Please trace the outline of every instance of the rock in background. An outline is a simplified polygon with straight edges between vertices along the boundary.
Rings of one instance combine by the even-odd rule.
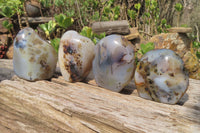
[[[149,41],[149,42],[153,42],[155,45],[155,49],[164,49],[162,48],[170,49],[174,51],[183,59],[185,66],[186,69],[188,70],[190,78],[199,79],[200,79],[200,67],[199,60],[197,57],[190,48],[191,43],[192,43],[191,41],[185,33],[161,33],[163,34],[156,35],[152,37]]]
[[[191,41],[187,36],[187,35],[183,33],[184,34],[176,33],[161,33],[163,34],[156,35],[152,37],[149,41],[149,42],[153,42],[155,45],[155,49],[160,49],[164,48],[173,50],[174,51],[182,58],[183,58],[183,57],[188,50],[189,52],[189,46],[190,48]]]

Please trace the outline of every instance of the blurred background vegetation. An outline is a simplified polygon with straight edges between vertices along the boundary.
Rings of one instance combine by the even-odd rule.
[[[95,42],[105,36],[105,34],[99,35],[94,34],[90,28],[93,22],[102,21],[127,20],[131,27],[138,27],[139,32],[143,35],[145,39],[149,39],[149,37],[160,33],[166,33],[168,28],[176,26],[185,27],[191,27],[194,31],[189,35],[192,40],[195,47],[200,47],[199,37],[200,17],[200,2],[197,0],[117,0],[119,1],[111,0],[0,0],[0,18],[6,17],[7,19],[2,22],[3,27],[7,29],[11,35],[12,40],[19,30],[26,26],[30,26],[38,32],[42,31],[45,35],[44,37],[52,42],[53,47],[58,47],[59,40],[62,34],[66,31],[71,29],[76,31],[81,32],[81,34],[90,38]],[[40,24],[29,24],[28,17],[51,17],[51,20],[49,22]],[[21,17],[25,17],[25,23],[22,23]],[[33,5],[35,7],[30,7],[29,5]]]

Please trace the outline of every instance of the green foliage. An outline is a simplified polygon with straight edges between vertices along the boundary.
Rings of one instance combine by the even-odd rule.
[[[84,27],[83,28],[80,33],[80,35],[90,38],[94,43],[95,44],[101,39],[105,37],[106,34],[105,33],[101,33],[100,35],[93,33],[91,28],[86,26]]]
[[[94,44],[98,43],[98,41],[106,36],[106,33],[105,32],[100,34],[99,35],[94,33],[94,39],[93,40]]]
[[[50,38],[51,33],[55,30],[56,25],[55,21],[50,20],[49,22],[44,24],[40,24],[39,26],[45,33],[47,38]]]
[[[171,27],[172,26],[167,24],[167,20],[166,19],[162,19],[160,24],[161,25],[157,26],[157,31],[160,33],[164,32],[165,34],[167,31],[168,30],[165,30]]]
[[[181,12],[183,9],[183,7],[181,3],[176,3],[175,7],[176,11]]]
[[[0,13],[2,14],[0,15],[3,15],[5,17],[11,18],[15,13],[13,9],[11,7],[7,6],[3,6],[3,7]]]
[[[92,38],[93,35],[92,28],[86,26],[84,27],[83,27],[80,33],[82,35],[89,38]]]
[[[63,14],[58,14],[60,15],[56,15],[55,18],[57,25],[65,29],[72,25],[74,21],[73,18],[69,17],[67,17],[67,16]]]
[[[48,8],[52,6],[52,4],[53,0],[38,0],[41,2],[42,6]]]
[[[200,48],[200,42],[194,41],[193,44],[193,48]]]
[[[58,53],[59,46],[60,42],[60,38],[55,38],[51,40],[51,45],[53,46],[57,53]]]
[[[189,26],[186,24],[182,24],[181,27],[183,27],[187,28]]]
[[[104,7],[103,10],[104,8],[102,16],[102,20],[105,21],[112,20],[110,21],[114,20],[118,20],[120,16],[120,5],[115,5],[114,7],[114,1],[112,0],[110,0],[104,3],[103,4]]]
[[[24,0],[2,0],[2,2],[0,2],[0,11],[1,15],[5,16],[6,17],[11,18],[16,12],[21,13],[22,13],[23,4]]]
[[[65,0],[55,0],[55,6],[59,6],[57,7],[65,5]]]
[[[11,29],[13,26],[14,25],[8,22],[10,21],[6,20],[4,21],[3,22],[3,27],[4,27],[9,30],[11,30]]]
[[[137,14],[135,10],[131,10],[129,8],[127,13],[130,18],[134,20],[136,18]]]
[[[145,6],[148,7],[149,7],[151,2],[150,1],[152,0],[145,0]]]
[[[167,21],[166,19],[162,19],[161,22],[162,25],[164,25],[168,22]]]
[[[138,52],[144,55],[146,53],[149,51],[154,49],[155,47],[154,43],[150,42],[146,44],[141,44],[140,46],[141,48]]]
[[[196,55],[200,60],[200,52],[198,50],[196,53]]]
[[[75,10],[74,19],[78,20],[82,19],[83,25],[80,26],[86,25],[90,25],[93,21],[99,21],[100,19],[100,14],[102,6],[102,2],[95,0],[76,0],[78,1],[78,5],[77,3],[76,5],[76,1],[73,5],[70,6],[73,7],[71,10]],[[81,8],[80,9],[80,15],[79,15],[78,11],[79,12],[77,8],[77,5]],[[80,17],[81,14],[81,19]],[[74,8],[75,6],[76,8]]]
[[[194,51],[196,51],[196,55],[200,60],[200,50],[199,52],[200,46],[200,42],[194,41],[193,42],[193,48],[197,50]]]
[[[134,5],[135,9],[140,10],[141,6],[141,5],[142,4],[138,3]]]

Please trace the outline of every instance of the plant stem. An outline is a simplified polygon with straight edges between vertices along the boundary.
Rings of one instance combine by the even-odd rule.
[[[41,7],[41,2],[39,2],[39,7],[41,16],[43,17],[43,15]]]
[[[147,33],[143,31],[139,31],[139,32],[147,35],[151,37],[154,35]]]
[[[52,11],[53,9],[52,14],[51,12],[52,19],[52,23],[54,20],[54,13],[53,12],[55,12],[55,0],[53,0],[53,7]]]
[[[81,15],[79,6],[78,1],[79,0],[76,0],[76,4],[77,8],[79,14],[80,20],[82,27],[84,27],[84,24],[83,24]]]
[[[196,23],[195,26],[197,33],[197,42],[199,42],[199,29]]]
[[[194,54],[193,43],[191,40],[190,47],[190,51],[193,55]]]
[[[26,1],[24,1],[23,6],[24,13],[25,17],[26,26],[29,27],[30,27],[28,20],[28,17],[25,6]]]
[[[99,21],[101,21],[103,15],[104,5],[102,3],[103,7],[100,13]]]
[[[177,27],[179,27],[180,23],[180,12],[178,12],[177,21]]]
[[[21,14],[17,11],[18,23],[19,23],[20,31],[23,27],[22,26],[20,15]]]
[[[136,23],[139,30],[139,11],[138,9],[137,16]]]
[[[12,39],[14,34],[15,36],[15,31],[13,25],[10,31],[10,32],[12,36]],[[12,21],[10,17],[9,19],[9,23],[12,24]],[[13,32],[13,34],[11,33]],[[11,31],[12,29],[12,32]]]

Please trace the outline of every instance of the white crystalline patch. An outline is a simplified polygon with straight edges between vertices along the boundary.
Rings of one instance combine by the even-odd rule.
[[[136,71],[135,72],[135,81],[138,83],[144,83],[145,82],[142,76]]]
[[[158,89],[161,89],[168,93],[170,92],[170,88],[167,86],[166,81],[167,80],[170,78],[166,76],[166,75],[164,76],[159,76],[154,79],[154,83],[160,88]]]

